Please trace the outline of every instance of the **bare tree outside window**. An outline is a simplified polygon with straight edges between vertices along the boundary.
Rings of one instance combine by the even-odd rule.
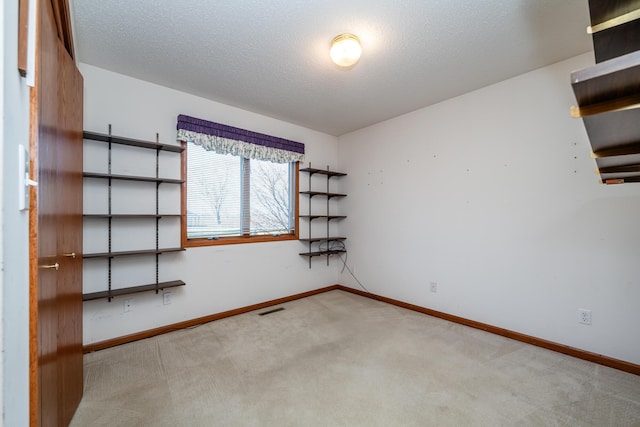
[[[251,221],[252,229],[259,233],[261,229],[268,232],[280,232],[285,233],[289,232],[290,216],[291,212],[290,205],[289,170],[289,164],[279,164],[263,161],[252,161],[251,189],[252,203]]]
[[[269,235],[281,235],[294,233],[294,214],[291,192],[295,187],[291,170],[295,163],[276,163],[221,154],[206,150],[200,146],[190,142],[187,147],[187,238],[214,238],[230,236]]]
[[[216,222],[218,225],[222,224],[221,215],[224,200],[228,191],[229,172],[226,171],[224,179],[220,180],[205,179],[202,175],[198,177],[198,187],[200,190],[203,198],[215,214]]]

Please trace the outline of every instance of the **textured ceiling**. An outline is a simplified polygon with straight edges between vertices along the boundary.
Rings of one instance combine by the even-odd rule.
[[[78,61],[335,135],[340,135],[588,51],[592,48],[586,30],[589,20],[587,0],[390,0],[373,2],[369,0],[218,0],[70,0]],[[362,39],[363,57],[351,71],[340,70],[330,62],[328,52],[330,40],[341,32],[352,32]]]

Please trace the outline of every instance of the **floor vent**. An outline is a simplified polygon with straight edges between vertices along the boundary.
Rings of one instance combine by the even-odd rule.
[[[258,314],[261,316],[267,315],[270,314],[281,311],[285,310],[285,308],[281,307],[270,310]]]

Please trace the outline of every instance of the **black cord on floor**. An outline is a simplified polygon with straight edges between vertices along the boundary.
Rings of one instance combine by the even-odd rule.
[[[330,251],[335,250],[340,251],[344,251],[345,257],[343,258],[341,253],[337,254],[343,263],[341,274],[342,274],[346,268],[350,274],[353,278],[364,291],[368,293],[371,293],[360,281],[355,275],[348,265],[347,263],[348,257],[348,252],[343,241],[332,241],[331,242],[327,242],[326,249]],[[319,249],[324,250],[322,243]]]
[[[343,272],[345,268],[347,269],[351,276],[352,276],[362,289],[368,293],[371,293],[359,280],[354,274],[347,264],[347,255],[346,255],[344,259],[343,259],[341,254],[339,254],[339,258],[343,261],[343,270],[342,268],[341,273]],[[346,251],[345,254],[348,254]]]

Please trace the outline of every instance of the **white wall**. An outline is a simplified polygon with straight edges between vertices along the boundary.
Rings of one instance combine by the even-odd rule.
[[[640,299],[640,263],[638,259],[640,187],[636,185],[600,186],[582,121],[569,118],[569,108],[574,102],[569,76],[571,71],[592,65],[591,54],[586,54],[340,137],[339,142],[339,167],[349,173],[344,184],[346,212],[345,231],[349,239],[349,259],[357,276],[370,292],[635,363],[640,363],[640,342],[637,331],[637,303]],[[578,324],[577,308],[592,309],[592,326]],[[344,272],[339,282],[356,287],[354,281]],[[437,282],[437,293],[429,292],[430,282]]]
[[[0,420],[4,420],[4,408],[3,391],[4,383],[3,379],[4,375],[4,336],[3,305],[4,297],[3,293],[4,285],[4,243],[0,245],[0,352],[3,356],[0,359],[0,402],[2,402],[2,416]],[[4,130],[5,126],[4,121],[4,84],[0,88],[0,117],[0,135],[2,135],[2,140],[0,144],[0,164],[2,164],[4,170]],[[0,242],[4,242],[3,238],[4,220],[3,210],[4,204],[4,176],[0,173]],[[4,50],[5,36],[3,31],[0,31],[0,58],[2,58],[0,65],[0,78],[4,83],[5,70],[5,63]],[[5,28],[5,12],[4,7],[0,7],[0,22],[4,23],[1,28]],[[0,426],[4,425],[4,421],[0,421]]]
[[[161,296],[150,293],[126,296],[134,300],[134,311],[123,314],[123,296],[109,303],[105,300],[86,302],[84,306],[84,343],[88,344],[156,327],[270,300],[335,284],[338,277],[338,262],[333,262],[328,268],[324,262],[315,260],[310,270],[306,259],[297,254],[306,250],[305,246],[297,241],[232,245],[198,248],[189,248],[185,253],[161,255],[162,280],[183,279],[187,286],[172,289],[172,305],[163,306]],[[155,141],[155,133],[159,132],[161,142],[172,144],[175,140],[177,115],[184,114],[305,143],[306,149],[305,162],[312,162],[314,167],[337,166],[337,139],[331,136],[239,109],[80,63],[80,70],[84,77],[84,129],[106,133],[110,122],[114,135]],[[90,202],[92,195],[85,190],[85,212],[91,209]],[[85,289],[93,286],[85,267]],[[89,164],[97,161],[88,150],[85,162]],[[301,173],[301,189],[305,189],[306,179]],[[94,243],[85,238],[86,248]],[[305,206],[301,197],[301,213]],[[305,230],[304,220],[299,225]]]
[[[18,0],[3,1],[0,7],[0,57],[2,61],[0,68],[1,85],[0,124],[0,161],[2,165],[0,177],[0,236],[2,240],[2,246],[0,250],[0,316],[2,320],[2,369],[0,375],[2,386],[3,418],[0,422],[8,426],[28,426],[28,328],[29,324],[28,309],[29,293],[28,270],[28,213],[18,211],[17,161],[18,157],[18,143],[29,147],[29,89],[19,75],[17,65]]]

